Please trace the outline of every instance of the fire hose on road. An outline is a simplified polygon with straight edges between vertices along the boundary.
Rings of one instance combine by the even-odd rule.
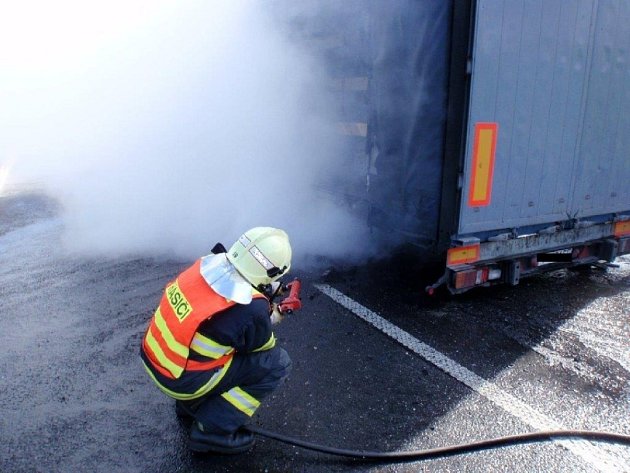
[[[247,426],[248,430],[258,435],[306,449],[328,454],[373,461],[385,461],[392,462],[415,461],[441,458],[517,445],[562,440],[583,440],[618,444],[630,447],[630,435],[607,432],[576,430],[563,430],[534,432],[485,440],[463,444],[423,450],[396,452],[357,451],[325,446],[293,438],[253,426]]]

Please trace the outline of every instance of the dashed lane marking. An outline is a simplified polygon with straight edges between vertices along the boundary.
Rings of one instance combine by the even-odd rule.
[[[485,379],[459,364],[442,353],[414,337],[410,334],[344,294],[330,286],[322,284],[315,284],[316,288],[342,306],[351,311],[360,318],[372,325],[410,350],[414,352],[454,378],[526,424],[537,430],[561,430],[566,428],[558,422],[539,412],[527,404],[501,389],[493,383]],[[564,440],[556,442],[584,460],[600,472],[630,472],[630,466],[625,459],[601,446],[587,441],[577,440]]]

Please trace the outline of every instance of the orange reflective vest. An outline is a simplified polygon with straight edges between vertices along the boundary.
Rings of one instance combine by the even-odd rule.
[[[200,324],[222,311],[234,306],[235,302],[227,300],[212,289],[201,275],[200,270],[201,260],[197,260],[194,264],[178,276],[178,278],[167,286],[143,340],[144,350],[153,367],[163,375],[172,379],[178,379],[185,370],[208,370],[225,365],[233,356],[234,352],[233,348],[214,344],[222,349],[215,358],[209,357],[207,361],[198,361],[189,359],[190,343],[199,336],[207,342],[212,342],[196,333]],[[264,297],[261,293],[253,297]]]

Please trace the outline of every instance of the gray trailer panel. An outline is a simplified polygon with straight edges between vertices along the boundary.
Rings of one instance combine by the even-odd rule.
[[[630,25],[630,4],[627,0],[613,1],[608,0],[598,2],[594,20],[594,36],[591,65],[588,78],[585,108],[584,124],[581,136],[579,166],[577,170],[572,210],[584,215],[592,215],[617,211],[628,210],[630,201],[630,121],[628,112],[630,108]]]
[[[477,6],[467,144],[460,215],[459,233],[464,234],[537,225],[606,213],[628,210],[630,200],[628,192],[630,151],[628,120],[622,112],[630,105],[628,87],[628,43],[630,39],[630,6],[623,0],[600,2],[593,0],[538,0],[516,1],[479,0]],[[479,122],[493,122],[499,124],[491,202],[486,207],[469,207],[467,197],[470,189],[475,125]]]

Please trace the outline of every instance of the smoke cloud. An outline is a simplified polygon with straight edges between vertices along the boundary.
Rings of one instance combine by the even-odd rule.
[[[283,228],[290,234],[298,262],[307,256],[356,257],[366,252],[365,226],[360,216],[351,213],[317,190],[322,182],[337,172],[340,151],[331,117],[334,106],[326,92],[323,66],[284,36],[261,2],[224,1],[202,2],[125,2],[53,2],[48,6],[26,2],[5,2],[0,13],[0,183],[36,182],[59,198],[64,210],[65,240],[70,250],[104,254],[172,255],[191,258],[207,253],[218,239],[229,245],[245,229],[263,224]]]

